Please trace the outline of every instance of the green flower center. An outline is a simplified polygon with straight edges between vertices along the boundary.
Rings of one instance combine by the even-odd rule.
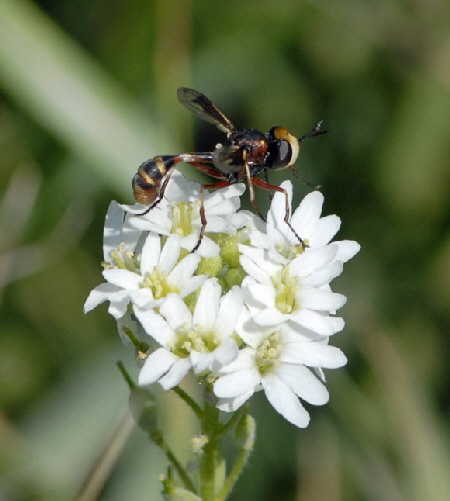
[[[203,353],[209,353],[214,351],[220,344],[220,340],[216,333],[212,330],[206,329],[199,325],[193,327],[189,324],[185,324],[176,330],[177,340],[169,346],[170,350],[177,356],[181,358],[185,358],[189,356],[192,350]]]
[[[191,234],[193,230],[192,225],[192,220],[198,219],[199,213],[200,201],[195,201],[191,203],[182,201],[180,202],[172,202],[173,220],[172,233],[176,234],[182,237]]]
[[[280,336],[279,332],[275,332],[264,340],[261,344],[257,349],[255,358],[258,370],[261,375],[267,374],[273,370],[279,363],[279,359],[283,346],[280,342]]]
[[[299,277],[289,275],[289,267],[285,267],[272,278],[272,282],[275,289],[275,306],[282,314],[289,314],[299,309],[300,305],[297,303],[296,296],[300,286],[300,281]]]
[[[154,299],[160,299],[166,296],[171,292],[179,293],[179,288],[169,284],[168,279],[167,273],[165,271],[161,271],[158,267],[155,267],[150,274],[144,277],[140,285],[141,288],[147,288],[151,289]]]

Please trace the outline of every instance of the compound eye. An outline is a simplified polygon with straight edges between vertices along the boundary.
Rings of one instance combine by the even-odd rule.
[[[290,144],[287,140],[280,140],[278,142],[273,166],[275,169],[279,168],[283,168],[288,166],[291,160],[292,156],[292,148]]]

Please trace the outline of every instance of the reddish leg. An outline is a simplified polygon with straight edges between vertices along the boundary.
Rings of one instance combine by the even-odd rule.
[[[292,226],[289,220],[290,218],[290,212],[289,199],[288,194],[286,190],[280,187],[272,185],[258,178],[253,178],[252,180],[253,184],[257,186],[261,189],[268,191],[277,191],[283,193],[285,196],[286,206],[286,210],[285,214],[284,221],[290,229],[302,246],[303,250],[308,246],[301,237],[300,237]]]
[[[203,184],[200,189],[200,216],[202,225],[197,243],[191,252],[195,252],[199,247],[204,236],[205,231],[207,223],[207,220],[205,215],[204,200],[204,189],[217,189],[225,187],[230,186],[230,182],[226,180],[222,180],[215,183],[209,184]]]
[[[250,200],[258,216],[266,223],[266,219],[262,214],[256,201],[256,199],[254,189],[254,184],[258,185],[256,181],[261,181],[257,178],[252,178],[249,166],[246,162],[245,167],[245,168],[247,183],[249,190],[249,194]],[[265,183],[269,186],[272,186],[267,183]]]

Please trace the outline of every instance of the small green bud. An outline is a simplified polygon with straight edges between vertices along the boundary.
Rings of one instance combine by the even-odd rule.
[[[252,450],[253,448],[256,436],[256,423],[253,417],[249,414],[245,414],[240,420],[237,424],[235,430],[235,439],[237,443],[241,447],[246,450]]]
[[[156,412],[156,406],[155,399],[152,393],[146,388],[138,387],[136,386],[131,389],[129,400],[130,411],[139,427],[149,433],[155,432],[157,419]]]
[[[200,262],[196,274],[198,275],[205,274],[212,278],[213,277],[217,277],[222,270],[223,266],[222,257],[218,256],[213,258],[203,258]]]

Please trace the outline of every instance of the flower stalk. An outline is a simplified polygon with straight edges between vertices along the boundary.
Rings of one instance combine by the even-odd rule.
[[[220,430],[219,411],[211,401],[210,403],[210,398],[207,394],[205,401],[201,423],[201,432],[203,436],[208,437],[207,441],[204,446],[200,458],[199,474],[200,484],[200,494],[203,501],[215,501],[216,495],[218,478],[217,477],[223,461],[221,454],[220,445],[221,439]]]

